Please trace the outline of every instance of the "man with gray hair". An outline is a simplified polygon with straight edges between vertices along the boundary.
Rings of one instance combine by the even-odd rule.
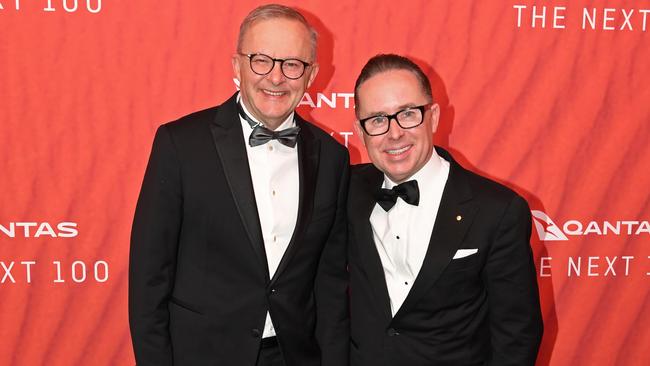
[[[278,5],[266,5],[253,10],[241,24],[236,53],[232,57],[233,72],[240,83],[240,91],[219,106],[194,113],[162,126],[157,131],[136,209],[131,240],[129,280],[129,320],[137,365],[310,366],[343,366],[348,364],[349,332],[346,259],[346,221],[345,210],[349,172],[347,150],[326,133],[301,118],[294,111],[319,70],[316,55],[316,33],[301,14],[293,9]]]

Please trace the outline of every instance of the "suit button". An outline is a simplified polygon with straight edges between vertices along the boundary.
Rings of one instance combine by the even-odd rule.
[[[389,328],[387,331],[387,335],[392,337],[393,336],[397,336],[401,334],[397,331],[397,330],[393,328]]]
[[[260,330],[255,328],[251,330],[251,333],[254,338],[260,338],[262,334]]]
[[[276,293],[276,289],[272,288],[274,289],[271,289],[270,293],[271,291],[271,294],[275,294]]]

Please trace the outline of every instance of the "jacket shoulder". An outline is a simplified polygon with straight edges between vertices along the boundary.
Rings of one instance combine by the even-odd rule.
[[[162,125],[173,133],[182,133],[199,128],[203,128],[213,121],[220,107],[221,106],[216,106],[194,112]]]
[[[379,170],[371,163],[363,163],[361,164],[356,164],[351,166],[350,181],[350,191],[355,193],[361,190],[367,190],[371,187],[373,189],[379,187],[383,178],[383,173]]]
[[[177,134],[181,135],[186,134],[206,133],[211,123],[216,122],[217,118],[228,120],[232,117],[236,119],[236,100],[237,92],[220,105],[214,106],[185,115],[173,121],[166,123],[161,126],[169,130],[172,135]]]
[[[528,205],[524,198],[511,188],[502,183],[474,172],[461,168],[462,169],[473,192],[476,196],[484,200],[493,202],[494,203],[508,204],[514,200],[519,200]]]
[[[375,174],[379,170],[371,163],[363,163],[359,164],[356,164],[351,166],[351,174],[354,176],[362,176],[370,174]]]
[[[320,141],[322,147],[329,151],[333,151],[337,154],[342,154],[347,155],[348,153],[347,148],[340,143],[333,137],[328,133],[319,127],[310,122],[305,120],[300,117],[302,121],[301,127],[307,128],[316,140]]]

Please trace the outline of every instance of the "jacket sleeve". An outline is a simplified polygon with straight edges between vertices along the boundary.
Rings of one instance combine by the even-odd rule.
[[[349,361],[349,314],[347,258],[347,230],[346,205],[349,180],[349,156],[346,150],[345,159],[341,159],[340,170],[341,175],[340,179],[335,219],[329,236],[322,253],[315,282],[315,297],[317,313],[316,335],[321,351],[322,359],[321,366],[347,366]]]
[[[531,248],[529,243],[531,232],[531,215],[526,201],[518,196],[514,196],[500,221],[488,258],[484,274],[484,280],[487,284],[491,346],[492,350],[489,364],[502,366],[511,365],[516,366],[534,365],[541,340],[543,329],[536,275]]]
[[[181,222],[182,196],[179,160],[168,127],[164,125],[157,130],[136,208],[131,236],[129,267],[129,323],[136,361],[139,366],[152,365],[160,366],[172,365],[173,361],[169,327],[169,316],[168,303],[173,286],[176,264],[176,256]]]

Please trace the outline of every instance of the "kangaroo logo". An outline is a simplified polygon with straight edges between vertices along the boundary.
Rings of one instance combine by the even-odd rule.
[[[551,218],[547,216],[544,212],[537,210],[531,210],[532,216],[540,241],[564,241],[568,240],[567,236],[563,233],[559,227],[555,224]]]

